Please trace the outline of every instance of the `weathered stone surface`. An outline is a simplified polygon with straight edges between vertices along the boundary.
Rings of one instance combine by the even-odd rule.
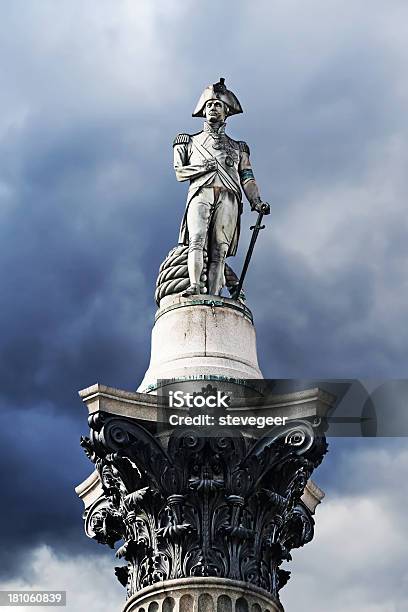
[[[242,194],[243,191],[252,209],[259,213],[258,219],[253,229],[253,235],[242,273],[244,275],[250,259],[257,234],[265,226],[261,226],[262,216],[270,213],[270,205],[262,201],[250,161],[250,149],[245,141],[235,141],[226,135],[225,130],[227,116],[243,111],[235,95],[225,87],[225,81],[222,77],[219,82],[206,88],[193,115],[206,117],[203,131],[191,135],[184,133],[177,136],[173,142],[174,156],[173,162],[177,181],[190,181],[185,212],[182,222],[178,242],[189,246],[188,255],[188,270],[190,286],[185,293],[189,295],[207,293],[218,297],[225,282],[224,258],[236,254],[240,232],[240,217],[243,211]],[[205,248],[208,256],[207,280],[203,278]],[[235,295],[239,296],[241,285],[239,281]]]
[[[204,375],[230,377],[238,379],[257,379],[262,377],[257,358],[255,331],[250,311],[240,302],[226,298],[200,295],[187,298],[179,296],[170,296],[162,300],[161,306],[156,315],[156,321],[152,331],[151,356],[149,368],[138,390],[142,392],[154,389],[159,379],[182,378],[195,377]]]
[[[75,488],[75,491],[83,503],[86,510],[92,506],[99,498],[103,496],[103,490],[101,480],[98,471],[94,470],[89,476],[88,478]],[[310,479],[309,479],[306,484],[303,494],[300,499],[312,514],[316,512],[316,507],[320,504],[326,494]]]
[[[271,596],[273,601],[279,601],[279,591],[288,579],[289,573],[280,568],[283,561],[290,559],[290,550],[312,540],[314,524],[312,514],[319,499],[318,490],[309,481],[312,471],[320,462],[326,450],[326,443],[319,430],[319,418],[311,423],[305,420],[295,420],[258,438],[242,435],[240,431],[223,428],[222,435],[215,435],[214,430],[178,428],[159,438],[142,426],[143,421],[98,410],[90,415],[91,438],[84,438],[82,444],[89,458],[95,463],[97,473],[77,489],[85,505],[85,530],[88,536],[113,548],[122,540],[116,554],[127,563],[116,569],[117,577],[127,589],[128,597],[132,597],[145,587],[168,580],[204,577],[226,578],[260,588]],[[88,389],[85,395],[94,406],[95,399]],[[279,399],[288,403],[289,397]]]
[[[246,583],[226,579],[208,578],[189,578],[169,581],[145,588],[128,600],[123,612],[161,612],[167,610],[175,612],[284,612],[280,603],[262,590]]]

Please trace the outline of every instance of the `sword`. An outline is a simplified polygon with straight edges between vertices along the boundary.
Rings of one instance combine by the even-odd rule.
[[[247,271],[252,255],[257,238],[260,231],[265,228],[265,225],[261,225],[264,214],[263,212],[259,212],[257,220],[255,225],[250,227],[250,229],[253,232],[247,254],[244,263],[239,281],[237,286],[233,294],[232,299],[238,299],[240,294]]]

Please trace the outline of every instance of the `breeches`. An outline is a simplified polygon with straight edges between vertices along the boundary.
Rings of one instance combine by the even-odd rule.
[[[238,203],[234,193],[224,188],[218,187],[204,187],[189,203],[187,215],[187,224],[189,236],[189,252],[204,249],[206,242],[210,261],[217,262],[224,261],[235,233],[238,216]]]

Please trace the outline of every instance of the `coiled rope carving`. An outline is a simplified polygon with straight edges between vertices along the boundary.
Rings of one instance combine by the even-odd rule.
[[[166,296],[180,293],[186,289],[190,284],[187,264],[188,250],[188,246],[180,245],[171,250],[159,268],[159,274],[156,282],[155,299],[158,306],[162,298]],[[225,278],[225,284],[231,296],[232,295],[239,281],[238,277],[228,264],[225,264],[224,274]],[[206,251],[204,251],[204,265],[201,277],[201,289],[202,293],[207,293],[206,283],[207,279],[207,271],[208,257]],[[242,292],[241,299],[245,298]]]

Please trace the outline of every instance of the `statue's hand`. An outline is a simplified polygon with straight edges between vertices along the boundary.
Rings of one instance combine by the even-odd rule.
[[[208,172],[216,170],[217,166],[217,163],[215,159],[213,158],[209,159],[206,159],[204,163],[204,166],[206,170]]]
[[[259,201],[252,204],[252,210],[254,210],[265,215],[271,214],[270,213],[270,205],[266,202]]]

